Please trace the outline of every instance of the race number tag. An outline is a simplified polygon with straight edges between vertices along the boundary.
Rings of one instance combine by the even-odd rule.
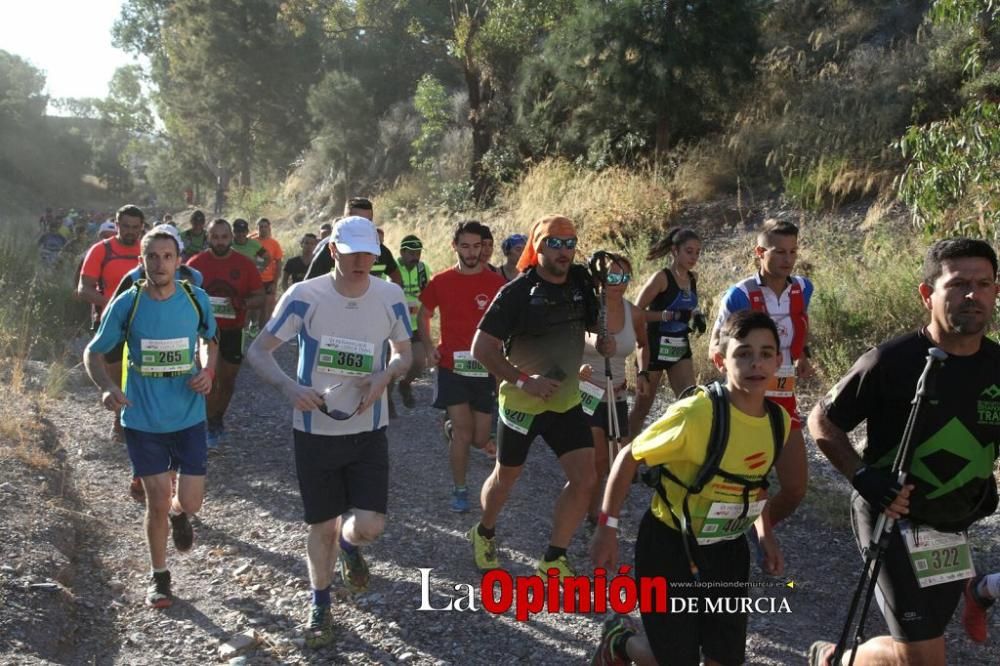
[[[767,389],[765,395],[769,397],[779,397],[786,398],[794,396],[796,379],[795,374],[795,367],[792,365],[783,365],[771,379]]]
[[[593,384],[587,381],[581,381],[579,385],[582,410],[589,416],[593,416],[598,406],[603,399],[606,389]]]
[[[236,312],[231,300],[229,297],[215,296],[210,296],[209,298],[214,316],[218,319],[236,319]]]
[[[489,373],[473,356],[470,351],[457,351],[453,353],[453,369],[456,374],[467,377],[479,378],[488,377]]]
[[[687,337],[660,336],[658,349],[657,360],[665,362],[674,362],[680,360],[687,352],[689,348]]]
[[[943,533],[924,526],[914,530],[908,522],[901,522],[900,528],[919,587],[924,588],[949,582],[973,577],[975,573],[966,533]]]
[[[701,545],[706,545],[741,537],[753,524],[762,511],[767,500],[759,500],[748,504],[746,517],[740,518],[744,507],[742,503],[713,502],[696,535],[697,543]]]
[[[375,345],[372,343],[330,336],[322,336],[317,361],[317,371],[333,374],[352,376],[365,376],[373,373]]]
[[[512,430],[526,436],[536,415],[518,411],[512,410],[506,407],[501,407],[499,415],[503,423]]]
[[[189,373],[193,369],[192,354],[188,337],[162,340],[148,339],[141,340],[140,357],[141,355],[140,373],[144,376],[170,376]]]

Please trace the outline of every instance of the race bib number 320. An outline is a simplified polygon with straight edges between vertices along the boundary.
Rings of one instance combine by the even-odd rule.
[[[322,336],[317,361],[317,371],[335,374],[353,376],[365,376],[373,373],[375,347],[373,343],[329,336]]]

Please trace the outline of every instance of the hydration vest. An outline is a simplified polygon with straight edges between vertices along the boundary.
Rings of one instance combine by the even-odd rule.
[[[398,264],[404,291],[410,310],[411,325],[415,328],[417,323],[415,309],[419,309],[419,295],[429,282],[427,267],[425,263],[421,261],[412,269],[406,268],[402,263]]]
[[[788,278],[791,285],[789,296],[790,302],[790,316],[793,328],[793,336],[790,348],[791,357],[793,361],[799,359],[803,354],[809,327],[809,322],[802,285],[798,280]],[[751,310],[767,314],[766,302],[763,292],[756,276],[743,280],[738,286],[747,292],[750,302]]]
[[[104,250],[104,256],[101,262],[101,268],[98,280],[98,289],[102,294],[106,294],[105,290],[108,286],[103,282],[104,270],[108,263],[115,260],[129,260],[137,263],[140,258],[139,254],[132,255],[128,254],[116,254],[113,249],[111,239],[107,239],[101,242]]]
[[[693,574],[698,578],[698,570],[691,544],[696,544],[689,504],[690,495],[699,495],[714,478],[718,477],[742,487],[743,507],[740,519],[745,518],[749,509],[750,491],[755,490],[766,490],[769,485],[766,477],[770,467],[756,478],[750,478],[726,471],[720,466],[729,441],[730,429],[730,402],[727,389],[717,381],[704,386],[691,386],[681,392],[677,399],[683,399],[700,390],[709,396],[712,406],[712,419],[705,460],[691,484],[683,483],[665,464],[648,467],[642,474],[644,484],[655,489],[674,522],[674,526],[683,536],[682,541]],[[785,437],[783,407],[766,399],[764,403],[770,420],[774,448],[771,466],[776,462],[783,448]],[[669,500],[662,481],[663,476],[686,490],[681,507],[674,507]]]

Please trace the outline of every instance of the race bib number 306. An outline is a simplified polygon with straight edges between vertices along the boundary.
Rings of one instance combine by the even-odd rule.
[[[477,361],[469,351],[456,351],[453,356],[454,366],[454,372],[459,375],[469,377],[474,377],[478,378],[487,377],[489,373],[482,364]]]
[[[221,296],[210,296],[209,298],[214,316],[218,319],[235,319],[237,314],[230,298]]]
[[[322,336],[317,361],[317,371],[348,376],[365,376],[373,373],[375,347],[373,343],[329,336]]]

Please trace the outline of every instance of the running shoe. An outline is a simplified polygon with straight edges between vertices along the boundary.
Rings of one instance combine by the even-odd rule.
[[[452,495],[450,508],[452,512],[463,513],[470,511],[469,494],[467,489],[456,489],[458,488],[452,490]]]
[[[367,591],[369,583],[369,568],[362,555],[359,548],[355,547],[353,554],[341,549],[338,557],[338,566],[341,577],[349,591],[355,594],[359,594]]]
[[[983,576],[979,575],[968,580],[964,593],[964,604],[962,614],[962,623],[966,633],[972,641],[979,643],[985,642],[988,636],[987,625],[987,612],[995,601],[991,599],[983,599],[977,594],[976,589]]]
[[[173,597],[171,591],[171,579],[169,570],[163,572],[153,573],[147,588],[146,601],[147,605],[154,608],[161,609],[170,607],[173,601]]]
[[[415,402],[412,387],[409,383],[404,382],[400,382],[399,387],[399,392],[404,406],[411,409],[415,407]]]
[[[329,605],[322,605],[312,604],[310,608],[310,616],[306,628],[306,643],[310,648],[315,649],[323,647],[331,643],[334,638],[334,628],[331,611]]]
[[[626,615],[616,614],[604,621],[600,642],[591,660],[591,666],[625,666],[632,661],[626,656],[618,656],[613,649],[613,645],[623,634],[629,636],[638,634],[638,626],[632,618]]]
[[[566,556],[562,555],[553,561],[549,561],[542,559],[539,560],[536,573],[543,578],[548,576],[549,569],[557,569],[559,573],[558,576],[561,582],[567,577],[572,577],[576,575]]]
[[[175,547],[178,552],[187,552],[193,547],[194,537],[193,529],[187,514],[182,512],[176,515],[169,515],[172,537]]]
[[[824,641],[820,640],[813,643],[810,647],[808,653],[809,666],[828,666],[836,648],[835,644],[828,641]]]
[[[473,526],[468,534],[468,538],[472,543],[475,563],[478,569],[483,572],[499,568],[496,539],[484,537],[478,533],[478,523]]]
[[[135,501],[142,504],[145,504],[145,493],[143,485],[139,477],[133,477],[130,482],[129,487],[129,496]]]

